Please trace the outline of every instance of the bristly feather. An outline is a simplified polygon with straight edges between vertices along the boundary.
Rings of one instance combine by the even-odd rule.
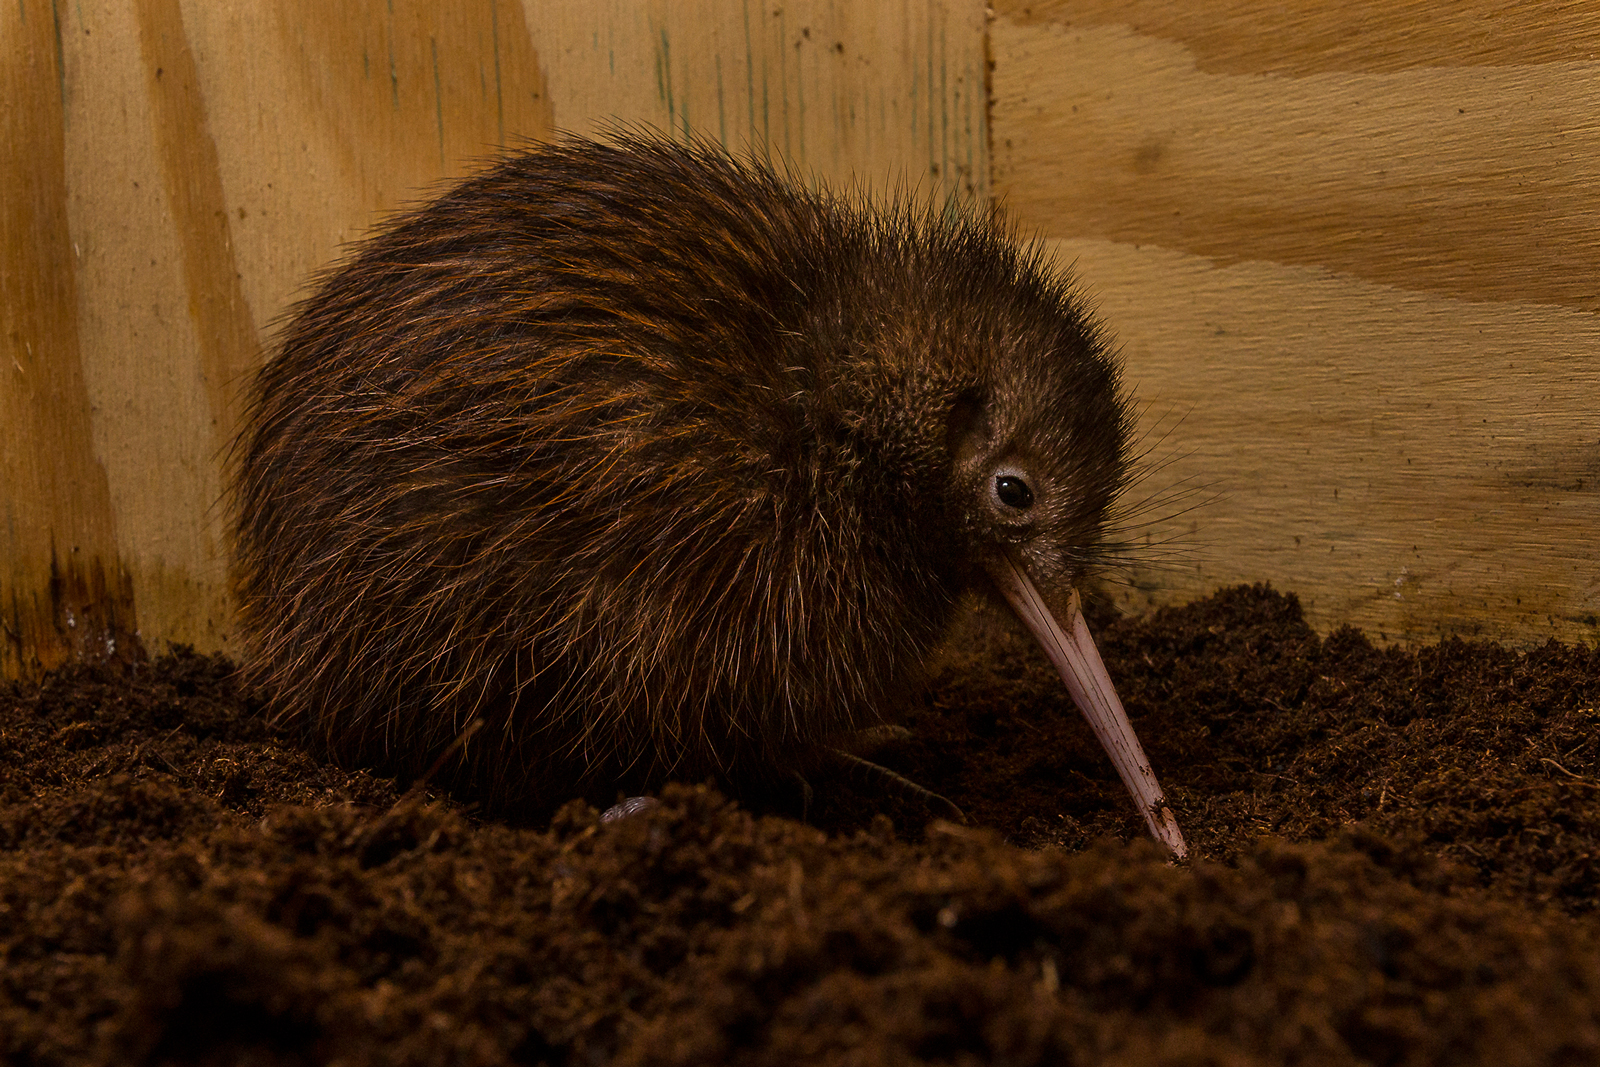
[[[977,553],[996,536],[968,508],[951,443],[977,421],[1073,489],[1052,503],[1045,579],[1068,579],[1096,561],[1107,508],[1126,478],[1130,410],[1103,338],[1071,287],[991,218],[968,211],[853,205],[707,149],[628,137],[606,144],[574,140],[518,154],[389,225],[324,280],[288,323],[279,354],[261,370],[237,453],[236,536],[249,666],[278,717],[307,724],[338,757],[414,775],[429,767],[475,716],[485,721],[445,773],[499,806],[548,806],[584,791],[605,800],[669,776],[718,774],[733,786],[803,762],[819,747],[892,711],[976,574]]]

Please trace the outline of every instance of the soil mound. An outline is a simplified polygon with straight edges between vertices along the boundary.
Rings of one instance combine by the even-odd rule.
[[[0,1060],[20,1064],[783,1064],[802,1063],[1213,1064],[1584,1064],[1600,1060],[1600,653],[1555,643],[1521,654],[1485,642],[1379,649],[1349,629],[1321,639],[1305,625],[1294,597],[1246,586],[1140,619],[1092,619],[1102,650],[1197,859],[1181,869],[1165,864],[1046,660],[1003,619],[977,610],[907,712],[913,737],[876,758],[962,805],[974,825],[959,828],[845,782],[817,781],[809,826],[783,807],[743,808],[702,785],[671,786],[657,809],[602,826],[593,808],[571,804],[547,827],[484,821],[456,802],[320,762],[263,723],[226,661],[179,653],[127,671],[78,668],[0,690]]]

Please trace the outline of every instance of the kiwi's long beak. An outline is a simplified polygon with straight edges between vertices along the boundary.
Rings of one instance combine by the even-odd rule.
[[[1060,625],[1028,576],[1007,554],[990,566],[990,573],[1005,598],[1043,648],[1059,672],[1071,696],[1110,757],[1153,836],[1166,846],[1176,860],[1188,856],[1185,842],[1107,672],[1083,618],[1076,589],[1067,607],[1067,626]]]

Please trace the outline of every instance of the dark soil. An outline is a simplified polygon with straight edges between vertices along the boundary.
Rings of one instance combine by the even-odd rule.
[[[266,727],[222,660],[179,654],[127,671],[79,668],[0,691],[0,1059],[13,1064],[987,1063],[1028,1064],[1586,1064],[1600,1059],[1600,652],[1553,644],[1522,655],[1482,642],[1380,650],[1351,630],[1322,639],[1305,626],[1294,598],[1242,587],[1140,620],[1095,620],[1102,650],[1197,858],[1185,868],[1166,865],[1049,666],[1022,636],[982,611],[966,626],[908,715],[914,738],[876,757],[964,806],[974,825],[957,828],[848,783],[818,780],[811,825],[738,807],[704,786],[671,787],[658,809],[605,825],[579,803],[542,828],[483,821],[461,805],[321,763]]]

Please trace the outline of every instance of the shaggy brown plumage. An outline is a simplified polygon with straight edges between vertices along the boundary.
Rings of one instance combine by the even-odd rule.
[[[547,807],[582,792],[606,801],[675,776],[717,775],[734,787],[798,765],[843,734],[881,722],[994,554],[1010,551],[1040,588],[1061,588],[1097,556],[1107,507],[1126,479],[1129,409],[1104,339],[1070,286],[991,218],[958,208],[858,207],[707,149],[627,137],[608,144],[574,140],[518,154],[389,225],[328,276],[288,323],[280,353],[261,370],[238,451],[237,541],[250,669],[279,716],[307,723],[340,759],[414,775],[430,767],[476,717],[483,725],[447,762],[443,776],[497,804]]]

